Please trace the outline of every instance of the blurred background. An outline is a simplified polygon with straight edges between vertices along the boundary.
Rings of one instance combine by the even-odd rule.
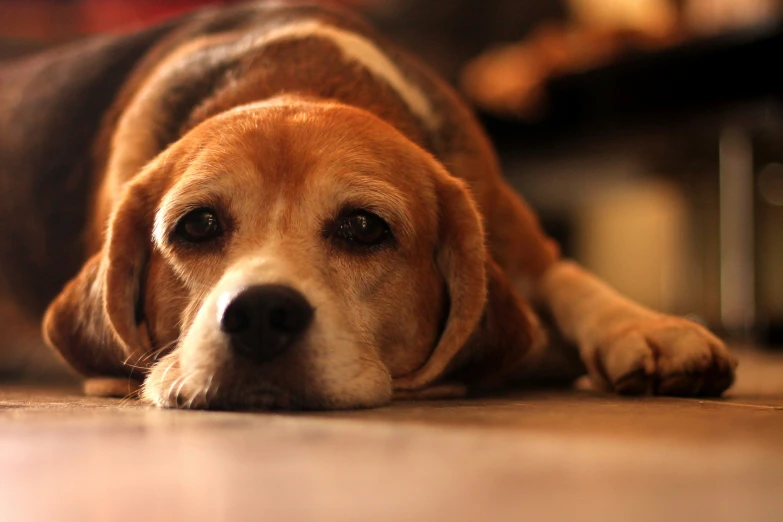
[[[394,41],[420,56],[455,85],[474,106],[499,149],[507,177],[541,214],[547,230],[561,241],[566,254],[576,258],[627,295],[663,311],[690,316],[736,338],[783,346],[783,86],[779,71],[783,49],[782,0],[342,0],[360,9]],[[178,0],[0,0],[0,60],[8,60],[44,47],[94,33],[132,31],[203,5],[229,2]]]

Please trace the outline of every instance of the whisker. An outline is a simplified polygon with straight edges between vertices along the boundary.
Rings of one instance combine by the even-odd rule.
[[[138,354],[134,352],[134,353],[129,354],[122,362],[122,364],[131,367],[136,368],[135,363],[136,365],[140,361],[144,354],[144,352],[138,353]],[[129,364],[129,362],[135,355],[138,355],[136,361],[133,365]]]
[[[204,389],[203,398],[205,406],[208,407],[208,394],[213,382],[216,372],[212,372],[209,377],[207,383],[206,387]]]
[[[173,367],[176,364],[173,360],[169,366],[168,366],[159,380],[159,384],[162,386],[163,385],[165,380],[168,373]]]
[[[191,409],[193,404],[195,400],[200,394],[197,388],[192,394],[190,400],[186,406],[184,406],[184,409]],[[195,370],[189,373],[187,381],[190,381],[198,375],[203,373],[199,370]],[[213,377],[211,375],[210,379]]]
[[[212,397],[206,399],[206,407],[209,408],[211,400],[217,397],[219,389],[220,389],[220,382],[218,382],[213,391]]]
[[[179,339],[178,338],[164,344],[160,347],[145,353],[143,357],[139,361],[145,361],[151,358],[156,361],[161,354],[162,353],[178,343]]]
[[[173,405],[178,406],[178,403],[174,394],[173,396],[174,388],[181,382],[184,384],[186,377],[184,374],[177,377],[172,383],[165,395],[167,398],[168,404],[169,406]],[[181,384],[179,389],[181,390]]]
[[[136,399],[138,398],[139,392],[138,390],[129,393],[120,399],[119,406],[122,407],[126,406],[130,404],[131,400]],[[130,377],[129,380],[130,382]]]

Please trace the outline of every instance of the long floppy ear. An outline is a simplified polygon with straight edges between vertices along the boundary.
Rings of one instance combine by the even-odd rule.
[[[144,333],[142,302],[142,279],[150,252],[152,226],[156,203],[167,182],[167,177],[153,162],[146,170],[129,183],[110,218],[105,242],[101,251],[87,261],[78,275],[69,282],[47,310],[43,322],[43,331],[46,342],[59,353],[77,371],[87,377],[140,377],[134,364],[148,348],[149,341]]]
[[[446,376],[450,380],[464,384],[469,393],[482,393],[492,391],[521,378],[526,363],[540,350],[544,348],[547,342],[546,332],[529,305],[521,297],[503,271],[493,260],[489,259],[486,264],[488,293],[483,315],[472,335],[460,352],[458,365]]]
[[[440,211],[439,245],[436,258],[447,285],[450,307],[445,327],[439,341],[427,362],[416,372],[394,380],[395,391],[402,392],[424,390],[447,377],[457,379],[470,388],[486,388],[503,380],[506,374],[513,371],[532,345],[535,319],[487,251],[481,217],[471,196],[463,182],[442,173],[438,176],[436,188]]]

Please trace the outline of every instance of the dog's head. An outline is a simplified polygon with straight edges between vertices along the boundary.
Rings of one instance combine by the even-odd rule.
[[[241,408],[245,407],[334,408],[374,406],[389,402],[394,390],[423,390],[447,376],[484,385],[516,365],[531,344],[531,318],[487,253],[481,218],[465,184],[451,177],[440,163],[383,121],[362,110],[336,104],[276,100],[233,109],[201,124],[148,164],[117,200],[103,247],[50,306],[43,326],[48,341],[78,370],[89,376],[143,377],[143,396],[162,406]]]

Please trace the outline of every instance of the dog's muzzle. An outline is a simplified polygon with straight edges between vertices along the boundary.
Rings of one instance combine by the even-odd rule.
[[[288,286],[275,284],[269,284],[249,287],[234,295],[220,300],[227,304],[219,308],[218,317],[221,331],[229,336],[231,346],[234,351],[258,363],[266,362],[281,354],[294,344],[307,330],[314,316],[314,309],[300,292]]]

